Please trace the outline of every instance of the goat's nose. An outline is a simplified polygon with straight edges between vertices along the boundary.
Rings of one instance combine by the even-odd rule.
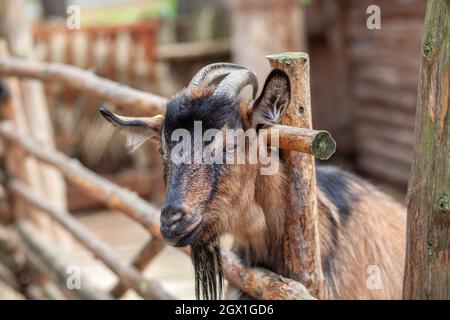
[[[161,211],[161,215],[160,220],[161,224],[165,226],[170,226],[181,220],[184,215],[184,213],[183,209],[177,206],[169,205],[168,206],[164,206]]]

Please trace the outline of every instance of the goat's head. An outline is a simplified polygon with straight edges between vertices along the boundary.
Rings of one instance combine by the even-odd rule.
[[[204,272],[206,260],[211,264],[210,273],[197,273],[201,284],[208,286],[203,288],[204,295],[214,295],[216,289],[211,278],[220,267],[218,237],[239,227],[241,216],[253,201],[254,190],[260,164],[229,164],[226,160],[218,163],[204,164],[194,160],[199,151],[195,148],[197,138],[194,132],[200,123],[202,138],[199,143],[202,150],[220,140],[216,137],[205,140],[208,130],[213,129],[221,133],[230,129],[259,129],[268,123],[276,123],[290,100],[290,90],[288,77],[282,71],[272,71],[266,80],[262,93],[252,106],[248,101],[238,98],[239,92],[247,85],[253,86],[253,98],[257,92],[257,82],[255,74],[246,68],[234,64],[224,63],[208,65],[200,70],[187,87],[168,101],[165,115],[148,118],[134,118],[117,116],[105,109],[101,110],[102,115],[114,125],[132,134],[138,144],[147,139],[159,141],[165,169],[165,180],[167,188],[166,198],[161,211],[161,233],[168,243],[175,246],[192,245],[194,266],[201,264]],[[228,156],[236,151],[236,145],[227,141],[223,145],[225,149],[223,155]],[[188,134],[190,148],[180,148],[179,138],[184,134]],[[174,155],[186,158],[191,161],[174,161]]]

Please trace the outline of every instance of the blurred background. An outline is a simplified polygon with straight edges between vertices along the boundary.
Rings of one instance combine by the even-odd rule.
[[[207,64],[219,61],[232,61],[256,71],[261,87],[270,69],[264,55],[287,51],[306,51],[310,54],[312,104],[314,128],[328,130],[337,142],[337,152],[329,162],[347,168],[369,179],[403,202],[409,173],[414,141],[414,122],[422,30],[426,3],[422,0],[200,0],[1,0],[0,5],[0,37],[7,38],[12,55],[53,62],[61,62],[91,70],[97,74],[133,87],[169,97],[186,85],[197,70]],[[57,149],[80,160],[87,167],[157,203],[164,198],[160,164],[154,145],[147,144],[133,154],[128,153],[122,138],[99,118],[96,108],[103,102],[55,83],[46,83],[44,89]],[[125,259],[130,259],[147,238],[146,232],[120,215],[103,208],[102,204],[67,183],[68,207],[82,223],[111,245]],[[193,298],[192,271],[188,258],[168,247],[146,271],[149,277],[160,278],[170,292],[181,298]],[[72,251],[73,258],[89,273],[94,274],[99,287],[109,288],[114,282],[114,275],[80,248]],[[381,29],[370,30],[367,26],[367,7],[375,4],[381,8]],[[0,216],[5,224],[10,217],[5,191],[0,189]],[[5,173],[0,170],[0,178],[4,179]],[[134,298],[130,291],[125,297]]]

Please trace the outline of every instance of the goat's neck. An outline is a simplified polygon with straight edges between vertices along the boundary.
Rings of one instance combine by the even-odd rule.
[[[260,266],[265,267],[282,275],[283,267],[282,255],[283,249],[282,244],[285,225],[285,216],[287,208],[285,198],[288,191],[288,187],[285,177],[284,170],[280,167],[279,173],[275,175],[265,176],[258,176],[256,183],[254,200],[249,209],[246,220],[248,221],[243,221],[241,233],[236,236],[235,248],[238,253],[242,255],[243,260],[250,266]]]

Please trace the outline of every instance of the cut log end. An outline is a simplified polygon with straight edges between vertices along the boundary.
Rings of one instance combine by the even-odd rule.
[[[315,136],[311,146],[311,150],[313,155],[317,158],[321,160],[327,160],[335,153],[336,149],[336,143],[330,134],[326,131],[322,131]]]
[[[298,59],[309,60],[309,56],[308,53],[304,52],[285,52],[283,53],[271,55],[267,55],[266,58],[269,60],[280,60],[286,62],[287,62],[291,59]]]

